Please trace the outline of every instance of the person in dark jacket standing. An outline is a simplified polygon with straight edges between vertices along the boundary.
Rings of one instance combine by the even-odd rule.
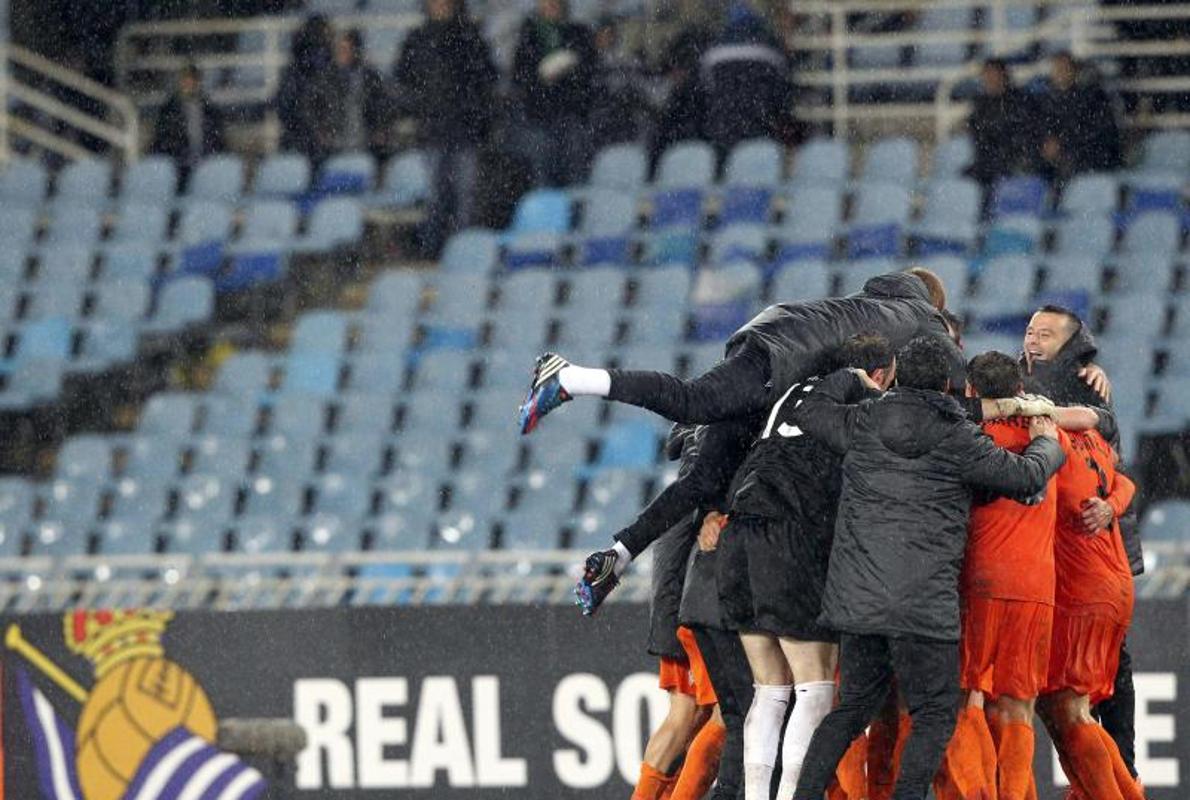
[[[430,156],[434,188],[423,236],[426,252],[437,253],[451,233],[473,224],[479,171],[478,151],[491,127],[494,92],[498,76],[489,48],[476,25],[469,19],[464,0],[427,0],[426,23],[410,32],[393,72],[401,106],[417,120],[419,140]]]
[[[337,93],[342,97],[345,114],[342,119],[337,121],[337,149],[343,151],[369,151],[378,158],[384,157],[387,141],[387,127],[392,119],[389,95],[379,72],[366,62],[362,36],[357,29],[339,34],[335,42],[335,64],[334,77],[337,82]]]
[[[702,57],[700,65],[701,81],[707,96],[705,128],[709,138],[715,145],[722,160],[736,143],[753,138],[780,139],[792,111],[792,88],[788,59],[783,47],[764,20],[747,0],[737,0],[728,8],[726,24],[713,44]]]
[[[974,146],[974,160],[968,172],[988,190],[1001,178],[1032,167],[1037,146],[1033,133],[1036,129],[1037,109],[1031,97],[1013,85],[1007,64],[999,59],[989,59],[984,64],[981,75],[983,90],[974,100],[968,123]]]
[[[591,156],[591,135],[588,129],[588,114],[595,96],[595,77],[598,61],[593,35],[587,26],[570,21],[566,0],[538,0],[537,12],[526,19],[522,27],[514,59],[513,80],[525,118],[515,133],[515,151],[529,162],[535,185],[567,186],[582,179]]]
[[[923,800],[937,770],[955,723],[958,696],[959,578],[966,542],[969,511],[975,487],[1022,498],[1040,492],[1065,459],[1052,418],[1038,417],[1030,424],[1033,440],[1020,456],[997,447],[949,395],[949,354],[934,340],[919,337],[897,352],[897,387],[878,399],[848,406],[841,401],[862,377],[858,371],[835,372],[807,393],[795,420],[804,431],[843,455],[843,485],[823,602],[822,624],[840,632],[840,703],[814,733],[794,799],[820,800],[843,754],[884,703],[894,674],[912,717],[912,733],[905,748],[894,800]]]
[[[344,114],[343,98],[338,92],[333,66],[334,30],[325,16],[311,15],[294,34],[290,62],[282,76],[277,96],[277,111],[282,130],[280,145],[282,150],[301,153],[309,157],[315,168],[337,149],[337,127]]]
[[[1069,52],[1054,55],[1049,90],[1039,98],[1045,137],[1040,148],[1041,170],[1052,180],[1065,181],[1074,174],[1097,170],[1113,170],[1123,165],[1120,130],[1112,100],[1101,84],[1088,73],[1080,74],[1081,69]]]
[[[203,157],[221,151],[224,146],[224,129],[221,114],[209,101],[202,89],[200,70],[192,64],[186,66],[179,75],[177,90],[162,107],[156,120],[152,151],[170,156],[176,163],[183,182],[190,171]]]

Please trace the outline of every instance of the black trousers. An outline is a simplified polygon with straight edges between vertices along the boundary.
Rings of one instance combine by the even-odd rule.
[[[641,407],[675,422],[697,424],[709,424],[764,412],[768,399],[767,385],[771,374],[768,352],[757,343],[745,338],[730,351],[724,359],[703,375],[686,381],[664,372],[609,369],[611,380],[608,399]]]
[[[912,731],[903,753],[900,774],[892,800],[924,800],[954,730],[960,693],[958,642],[848,634],[843,633],[840,644],[840,704],[823,721],[812,738],[794,798],[798,800],[821,800],[846,750],[884,705],[895,676],[912,718]]]
[[[692,627],[693,632],[716,694],[726,731],[716,787],[711,800],[743,800],[743,721],[752,701],[753,687],[752,673],[737,633],[714,628]]]
[[[1096,706],[1094,710],[1102,725],[1115,742],[1130,773],[1134,778],[1138,775],[1135,765],[1135,691],[1133,681],[1132,660],[1125,640],[1121,647],[1119,664],[1114,684],[1114,692],[1112,697]]]

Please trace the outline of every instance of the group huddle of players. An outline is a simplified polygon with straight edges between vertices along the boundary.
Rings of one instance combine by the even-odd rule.
[[[993,351],[967,359],[940,280],[926,269],[873,277],[855,296],[769,307],[732,337],[718,366],[688,381],[659,372],[583,368],[551,353],[539,358],[520,420],[523,434],[564,403],[585,394],[638,405],[675,421],[666,452],[680,463],[678,476],[607,549],[589,556],[576,592],[585,615],[595,613],[635,557],[654,545],[654,595],[649,650],[661,658],[661,685],[670,695],[670,714],[648,743],[633,800],[701,798],[713,787],[716,800],[922,800],[932,785],[937,800],[1035,799],[1033,716],[1041,715],[1078,800],[1144,800],[1132,761],[1131,673],[1123,640],[1131,617],[1138,544],[1120,529],[1136,488],[1118,469],[1109,382],[1096,365],[1092,337],[1074,313],[1047,305],[1028,322],[1021,359]]]

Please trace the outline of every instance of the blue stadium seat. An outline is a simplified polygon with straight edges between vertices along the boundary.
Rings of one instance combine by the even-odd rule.
[[[269,391],[274,369],[274,360],[263,352],[253,351],[245,351],[232,354],[220,365],[213,388],[214,392],[231,396],[259,400]]]
[[[182,210],[174,240],[181,245],[197,245],[215,240],[222,241],[230,237],[233,219],[232,206],[222,203],[204,199],[189,204]]]
[[[258,407],[254,398],[228,397],[213,395],[207,395],[204,402],[204,412],[200,431],[206,434],[234,437],[247,437],[254,434],[258,426]]]
[[[777,303],[824,299],[833,294],[834,274],[824,261],[808,260],[787,265],[776,274],[770,292],[770,300]]]
[[[372,492],[369,484],[359,480],[359,475],[329,472],[320,476],[314,485],[314,497],[312,511],[316,514],[333,514],[348,520],[358,520],[370,512],[372,501]]]
[[[96,207],[73,204],[53,206],[48,226],[43,237],[43,244],[92,245],[98,241],[102,230],[103,220],[100,210]]]
[[[406,354],[402,351],[394,353],[374,352],[362,352],[349,361],[348,387],[352,392],[361,393],[395,394],[404,386],[406,363]]]
[[[433,179],[430,160],[425,152],[418,150],[412,150],[393,156],[386,165],[381,186],[374,199],[377,204],[402,208],[407,208],[427,202],[433,195]]]
[[[1190,168],[1190,132],[1183,130],[1169,130],[1152,133],[1143,142],[1141,156],[1138,171],[1145,172],[1184,175]]]
[[[294,203],[283,200],[255,200],[246,209],[239,237],[244,244],[244,249],[259,249],[262,243],[266,242],[273,246],[284,246],[295,237],[298,227],[298,212]]]
[[[0,173],[0,200],[7,211],[15,207],[22,207],[30,209],[40,206],[46,195],[48,183],[48,177],[44,167],[37,161],[21,158],[14,158],[9,160]]]
[[[110,161],[97,159],[83,159],[71,163],[59,172],[55,185],[55,197],[60,198],[67,198],[72,202],[97,206],[105,205],[112,176],[112,165]]]
[[[110,493],[111,499],[110,516],[117,518],[125,518],[136,517],[157,520],[165,516],[169,507],[169,497],[171,490],[168,476],[158,475],[138,477],[122,477],[112,484]]]
[[[315,472],[319,454],[319,440],[309,437],[287,437],[283,435],[272,435],[257,446],[257,459],[254,475],[279,479],[289,477],[304,479]]]
[[[595,188],[588,194],[577,236],[583,241],[583,264],[614,263],[624,263],[628,260],[631,235],[637,224],[637,203],[634,195],[615,190]]]
[[[579,306],[593,307],[597,306],[618,308],[623,304],[625,275],[621,269],[609,267],[584,270],[571,274],[567,281],[567,308]]]
[[[996,258],[984,264],[978,276],[978,292],[970,303],[979,315],[989,316],[1021,314],[1027,312],[1036,287],[1037,266],[1033,259],[1027,256],[1016,255]]]
[[[1180,220],[1172,214],[1157,212],[1150,212],[1141,215],[1133,220],[1128,226],[1121,243],[1121,251],[1127,253],[1145,254],[1152,256],[1167,256],[1178,251],[1182,234]]]
[[[815,138],[800,147],[796,154],[791,181],[792,186],[801,187],[818,184],[839,185],[847,180],[850,156],[846,143],[838,139]]]
[[[151,317],[144,327],[146,331],[155,332],[180,330],[192,324],[207,321],[213,316],[215,301],[214,285],[208,278],[197,276],[186,276],[171,280],[164,284],[158,295],[155,307]]]
[[[736,145],[729,154],[724,168],[724,183],[730,186],[747,186],[776,187],[782,180],[784,154],[779,143],[766,139],[755,139],[742,142]]]
[[[920,264],[935,273],[942,282],[948,295],[952,299],[952,303],[964,297],[968,291],[969,269],[966,260],[955,256],[940,255],[924,259]]]
[[[339,436],[326,440],[324,444],[325,458],[324,468],[327,473],[338,473],[352,476],[358,482],[360,478],[370,479],[384,472],[388,455],[388,445],[378,437],[352,435],[350,436]]]
[[[293,329],[290,344],[290,350],[296,352],[326,353],[339,354],[346,350],[348,335],[348,319],[342,312],[330,310],[307,312],[301,315]]]
[[[269,432],[274,435],[279,434],[291,439],[298,438],[317,438],[325,431],[327,414],[325,401],[319,397],[302,394],[279,394],[272,403]]]
[[[677,303],[684,305],[689,295],[692,279],[690,271],[682,266],[663,266],[658,268],[637,271],[631,277],[636,286],[634,293],[634,306],[645,309]]]
[[[972,163],[974,156],[974,146],[970,135],[958,135],[947,139],[937,144],[933,150],[931,172],[932,180],[962,177],[966,169]]]
[[[337,390],[341,368],[340,357],[334,353],[311,351],[293,351],[286,357],[284,376],[280,389],[282,394],[307,395],[314,397],[329,398],[334,396]]]
[[[986,230],[981,254],[986,258],[992,258],[1004,255],[1017,255],[1034,253],[1040,250],[1044,233],[1044,226],[1040,218],[1025,214],[1018,214],[996,218]]]
[[[561,547],[561,529],[567,514],[564,510],[556,510],[552,513],[543,514],[536,509],[510,511],[500,517],[501,549],[512,551],[525,550],[552,550]]]
[[[1151,342],[1163,334],[1166,323],[1166,310],[1168,295],[1162,288],[1153,287],[1145,291],[1140,291],[1120,297],[1115,297],[1107,307],[1107,322],[1103,333],[1116,338],[1122,334],[1138,342]]]
[[[296,153],[273,153],[266,157],[257,169],[252,192],[259,197],[271,197],[292,198],[302,194],[308,190],[311,177],[310,163],[305,155]]]
[[[374,157],[366,152],[343,152],[332,156],[323,164],[318,178],[317,189],[322,192],[352,194],[360,194],[369,191],[375,183],[376,165]]]
[[[440,433],[440,428],[405,428],[396,441],[396,447],[394,455],[394,468],[398,470],[421,470],[428,476],[446,477],[452,459],[453,443],[444,440]]]
[[[337,514],[318,512],[306,518],[300,526],[301,550],[311,552],[335,553],[358,550],[360,545],[357,536],[359,519]]]
[[[427,391],[440,392],[446,394],[461,394],[468,391],[472,382],[473,366],[470,358],[464,353],[449,351],[430,352],[418,360],[413,386],[417,392]]]
[[[975,26],[975,8],[927,8],[916,19],[914,26],[916,30],[928,33],[954,32],[970,32]],[[920,66],[953,66],[962,65],[967,59],[969,46],[967,42],[936,42],[926,43],[914,48],[912,52],[914,64]]]
[[[275,478],[258,476],[249,482],[246,488],[242,515],[247,516],[273,515],[282,518],[293,518],[301,515],[304,510],[306,491],[303,479],[294,473],[283,478],[279,477]]]
[[[390,393],[373,393],[353,392],[340,396],[336,420],[336,434],[375,435],[388,434],[393,429],[396,417],[394,400]]]
[[[608,188],[623,191],[636,191],[645,183],[647,176],[647,157],[642,147],[637,144],[617,144],[602,149],[596,156],[589,181],[592,187]]]
[[[839,292],[842,296],[860,292],[868,280],[877,276],[897,271],[898,267],[897,262],[890,258],[873,257],[861,259],[841,265],[839,272],[840,279]]]
[[[165,477],[172,477],[177,474],[181,466],[180,454],[186,434],[179,436],[163,435],[156,426],[150,425],[151,430],[146,430],[142,435],[136,435],[124,442],[122,472],[124,476],[138,477],[155,474]]]
[[[30,301],[25,309],[24,316],[26,320],[44,320],[56,318],[71,320],[80,315],[85,293],[85,285],[46,281],[38,284],[35,291],[30,296]]]
[[[462,453],[459,467],[469,471],[481,471],[500,479],[518,470],[522,459],[522,449],[508,431],[492,430],[471,430],[462,437]],[[569,469],[572,464],[566,464],[564,468]]]
[[[127,517],[110,518],[100,523],[98,531],[98,552],[103,555],[146,555],[156,552],[158,536],[158,523],[156,519],[144,516],[135,515]]]
[[[768,187],[758,186],[744,186],[739,185],[728,187],[724,192],[718,215],[719,224],[726,225],[737,223],[765,223],[769,221],[772,192]]]
[[[1063,192],[1060,203],[1060,210],[1067,214],[1083,213],[1093,215],[1106,215],[1116,211],[1119,205],[1120,181],[1113,173],[1088,173],[1074,176]]]
[[[877,140],[867,151],[859,179],[861,183],[894,183],[904,187],[913,187],[917,181],[919,150],[917,142],[907,137],[894,137]]]
[[[421,273],[411,270],[391,269],[383,272],[372,282],[366,303],[366,312],[384,317],[391,327],[394,320],[413,320],[422,302],[423,287],[423,277]]]
[[[907,222],[912,204],[909,189],[903,186],[895,185],[874,184],[860,186],[856,197],[856,207],[850,221],[852,226],[891,225],[903,225]]]
[[[119,280],[150,280],[155,276],[158,266],[158,247],[145,243],[110,244],[104,248],[101,261],[101,275],[104,279]]]
[[[650,422],[643,420],[635,420],[615,423],[607,426],[604,430],[597,457],[592,465],[591,470],[625,469],[650,470],[658,460],[658,443],[654,435],[655,428]]]
[[[650,217],[650,227],[654,230],[673,228],[699,228],[702,223],[703,192],[699,189],[683,188],[660,191],[653,196],[653,205]]]
[[[4,392],[0,396],[0,403],[7,409],[27,409],[33,406],[56,402],[61,394],[66,373],[66,365],[63,361],[55,359],[27,359],[19,362],[9,374]]]
[[[759,270],[750,263],[737,261],[712,269],[704,269],[698,273],[691,297],[692,334],[697,340],[724,339],[747,321],[757,310],[761,294],[762,276]]]
[[[500,239],[498,234],[488,230],[479,228],[470,228],[453,235],[447,242],[440,259],[439,271],[444,274],[488,274],[496,270],[499,264]]]
[[[212,475],[233,483],[242,479],[247,473],[252,457],[252,448],[249,440],[241,438],[210,435],[203,435],[190,442],[189,468],[190,473]]]
[[[72,364],[73,370],[94,372],[106,370],[120,364],[128,364],[136,359],[138,348],[138,339],[135,320],[117,320],[92,322],[83,327],[78,357]]]
[[[149,307],[151,298],[148,284],[142,281],[114,280],[107,280],[94,284],[91,290],[93,303],[90,316],[97,319],[126,321],[134,323],[145,317]]]
[[[469,510],[465,510],[444,512],[438,515],[433,527],[432,549],[442,551],[462,551],[466,552],[489,549],[491,540],[490,514],[482,514]],[[453,577],[459,566],[452,564],[434,564],[429,571],[445,579]]]
[[[240,156],[228,154],[207,156],[195,169],[190,178],[187,193],[187,201],[207,201],[224,204],[235,204],[241,197],[244,187],[244,166]]]
[[[1153,503],[1147,510],[1141,522],[1141,536],[1146,540],[1166,542],[1180,542],[1184,545],[1190,544],[1190,501],[1182,499],[1168,499]]]
[[[429,548],[430,523],[433,514],[418,507],[412,507],[399,512],[387,513],[368,520],[365,528],[372,536],[372,550],[381,552],[390,551],[413,550],[421,551]]]
[[[323,251],[360,242],[364,227],[363,210],[358,200],[348,197],[331,197],[316,205],[310,215],[305,235],[299,238],[296,248],[304,252]]]
[[[121,206],[115,226],[108,237],[108,241],[113,245],[136,243],[156,246],[167,240],[169,216],[169,208],[165,205],[152,205],[131,202]]]
[[[243,517],[235,521],[232,531],[233,552],[256,554],[284,552],[291,548],[294,526],[292,519],[278,519],[270,515]]]
[[[66,285],[81,292],[90,278],[94,261],[94,251],[88,245],[59,244],[45,247],[38,253],[35,280],[42,287],[50,290],[59,289]]]
[[[233,517],[240,486],[239,481],[228,481],[216,475],[204,474],[189,474],[179,481],[176,490],[177,507],[175,517],[179,523],[185,521],[196,533],[201,532],[205,539],[210,540],[212,532],[224,525]],[[171,541],[170,551],[177,551],[177,542]],[[207,546],[204,550],[217,550],[220,548]]]
[[[980,187],[972,180],[960,178],[933,180],[926,189],[925,204],[921,220],[914,229],[919,241],[919,252],[924,255],[937,252],[964,253],[972,247],[978,235],[981,197]]]
[[[105,489],[104,485],[88,479],[76,480],[55,479],[43,486],[41,520],[54,522],[63,525],[74,535],[89,526],[98,515]]]
[[[37,359],[64,361],[71,356],[73,332],[71,322],[61,317],[49,317],[25,324],[19,331],[14,356],[17,362]]]
[[[1048,194],[1047,184],[1040,177],[1028,175],[1002,178],[996,185],[991,206],[991,214],[996,217],[1015,215],[1023,215],[1040,217],[1044,212]]]
[[[536,233],[564,234],[570,230],[571,220],[571,203],[569,195],[565,191],[550,189],[536,189],[523,196],[518,203],[512,223],[507,233],[508,238],[523,234]]]
[[[747,260],[758,264],[765,259],[768,247],[768,236],[766,227],[758,224],[737,224],[719,230],[712,236],[709,257],[709,263],[713,265],[726,263],[735,260]]]
[[[843,194],[839,188],[827,186],[807,186],[791,192],[790,203],[783,221],[774,234],[777,241],[777,263],[784,263],[807,259],[824,259],[830,256],[833,249],[834,239],[841,223],[843,210]]]
[[[420,528],[423,543],[428,541],[430,519],[439,502],[440,475],[436,473],[432,474],[413,468],[400,468],[373,484],[379,498],[381,519],[394,515],[415,519],[424,523]],[[410,535],[418,535],[417,526],[411,526]]]
[[[177,169],[171,157],[160,155],[150,155],[128,166],[122,174],[121,180],[120,195],[124,205],[132,204],[144,206],[154,206],[164,209],[170,208],[174,202],[178,181]]]
[[[55,476],[69,481],[90,480],[101,483],[107,480],[112,468],[113,443],[109,437],[97,435],[77,435],[65,440],[56,456]]]
[[[4,214],[0,216],[0,244],[7,250],[14,248],[22,248],[32,243],[37,229],[37,214],[33,209],[8,206],[6,201]]]
[[[531,268],[547,268],[557,266],[561,260],[564,240],[561,234],[545,232],[528,232],[507,237],[504,263],[505,269],[512,270]]]
[[[1112,220],[1109,216],[1092,212],[1087,212],[1075,215],[1061,221],[1057,226],[1053,251],[1058,257],[1077,256],[1101,259],[1113,249],[1115,235],[1115,228]]]
[[[714,150],[710,144],[700,141],[683,141],[670,146],[662,155],[658,164],[655,184],[663,189],[698,187],[706,187],[714,182],[716,160]]]
[[[406,399],[401,418],[401,429],[404,433],[447,429],[452,430],[459,426],[460,419],[459,408],[460,401],[458,397],[450,393],[427,390],[412,394]]]
[[[14,557],[19,555],[24,532],[31,521],[34,506],[35,494],[33,485],[21,478],[1,478],[0,483],[0,557]]]

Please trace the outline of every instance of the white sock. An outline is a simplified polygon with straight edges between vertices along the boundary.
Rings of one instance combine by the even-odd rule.
[[[816,729],[832,708],[835,691],[834,681],[799,683],[795,688],[795,704],[785,731],[782,747],[782,774],[775,800],[789,800],[793,797],[811,739]]]
[[[758,685],[754,685],[754,697],[745,719],[743,729],[745,800],[769,800],[772,777],[780,744],[781,730],[793,687],[786,685]]]
[[[559,380],[563,389],[572,397],[581,396],[594,396],[607,397],[610,392],[610,375],[606,369],[581,367],[572,365],[561,369],[558,374]]]
[[[617,554],[617,559],[613,567],[614,573],[618,579],[627,568],[633,559],[632,555],[625,545],[621,541],[616,541],[611,549]]]

